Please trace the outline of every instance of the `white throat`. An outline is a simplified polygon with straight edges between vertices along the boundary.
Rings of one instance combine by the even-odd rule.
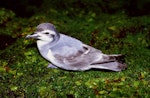
[[[51,46],[52,48],[51,43],[39,40],[37,42],[37,46],[39,51],[42,56],[48,60],[49,60],[47,55],[50,50]]]

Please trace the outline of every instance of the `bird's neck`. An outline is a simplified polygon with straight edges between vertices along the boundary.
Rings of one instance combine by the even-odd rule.
[[[47,55],[50,50],[51,47],[53,47],[53,43],[52,45],[51,43],[39,40],[37,42],[37,46],[40,53],[44,58],[47,58]]]
[[[51,48],[55,46],[55,44],[56,46],[59,41],[60,37],[60,35],[59,35],[55,38],[56,39],[51,42],[47,42],[42,40],[37,40],[37,46],[40,53],[44,58],[48,59],[50,58],[46,56],[48,55],[53,55],[49,53],[51,53]]]

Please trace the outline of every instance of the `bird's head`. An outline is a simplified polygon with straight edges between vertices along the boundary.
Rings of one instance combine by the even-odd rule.
[[[60,36],[56,29],[54,25],[50,23],[43,23],[39,24],[36,28],[36,31],[32,34],[26,36],[26,38],[33,38],[39,40],[37,41],[41,41],[51,43],[58,40]]]

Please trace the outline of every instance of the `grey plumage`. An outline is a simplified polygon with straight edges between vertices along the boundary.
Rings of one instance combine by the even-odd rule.
[[[61,68],[67,70],[72,70],[83,71],[88,70],[93,68],[100,69],[105,69],[115,71],[120,71],[126,68],[127,66],[127,65],[122,63],[118,58],[122,57],[123,56],[119,54],[109,55],[103,54],[101,51],[83,43],[80,41],[76,39],[60,33],[59,34],[53,24],[49,23],[43,23],[39,25],[38,25],[36,30],[34,34],[32,35],[27,35],[26,38],[36,38],[37,40],[37,44],[40,54],[46,59],[52,63],[47,67],[56,68]]]

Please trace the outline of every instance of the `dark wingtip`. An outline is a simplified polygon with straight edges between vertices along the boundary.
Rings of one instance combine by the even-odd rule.
[[[111,59],[111,57],[116,59],[117,62],[118,60],[118,62],[123,64],[124,62],[125,64],[125,55],[119,54],[120,55],[112,56],[114,55],[110,56]]]
[[[127,64],[125,64],[119,63],[118,68],[121,70],[125,70],[127,68]]]

